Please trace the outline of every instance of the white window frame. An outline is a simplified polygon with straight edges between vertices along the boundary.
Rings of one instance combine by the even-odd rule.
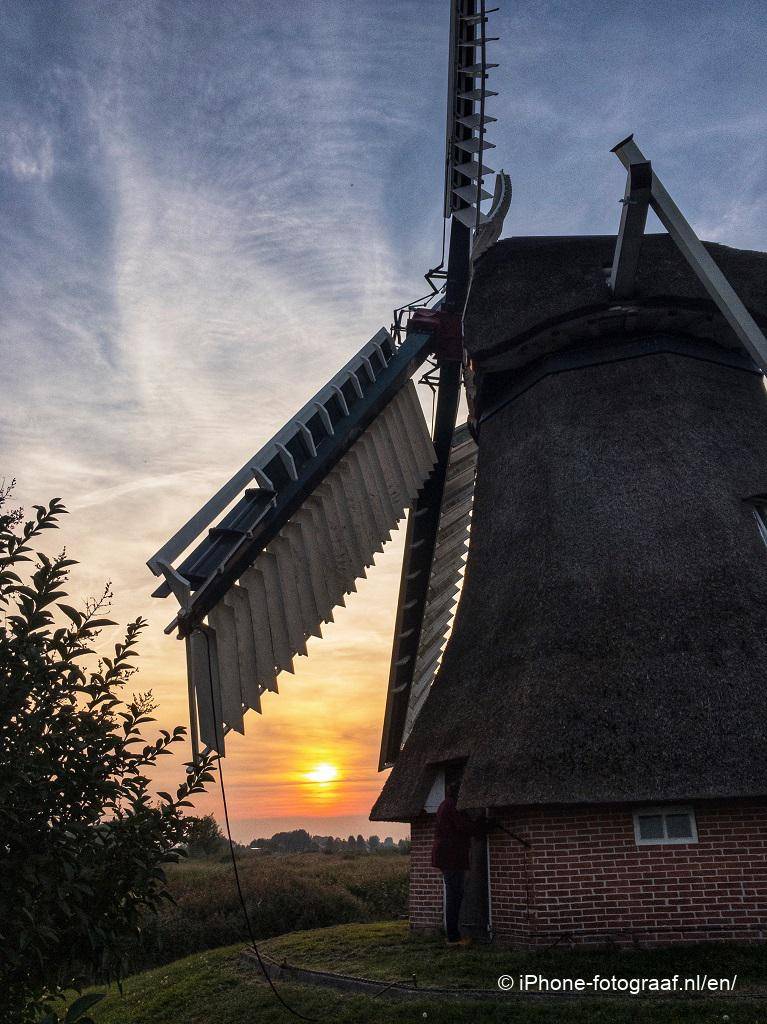
[[[435,773],[434,779],[424,805],[424,811],[434,815],[445,798],[446,784],[446,773],[444,768],[439,768]]]
[[[650,806],[637,809],[633,812],[634,833],[636,845],[640,846],[659,845],[689,845],[698,843],[697,823],[694,808],[690,805]],[[667,836],[666,816],[676,814],[687,814],[691,823],[692,836],[688,837],[672,838]],[[641,838],[639,818],[644,816],[662,816],[664,836],[660,838]]]

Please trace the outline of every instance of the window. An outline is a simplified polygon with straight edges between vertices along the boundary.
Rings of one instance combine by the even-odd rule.
[[[445,798],[447,788],[456,783],[460,784],[466,760],[438,763],[432,766],[434,772],[432,784],[424,805],[424,810],[428,813],[435,813]]]
[[[436,770],[432,785],[424,806],[424,810],[428,813],[435,813],[445,798],[445,770],[440,768]]]
[[[648,808],[637,811],[633,814],[636,845],[660,845],[698,843],[698,838],[694,810],[690,807],[666,807],[664,808]]]

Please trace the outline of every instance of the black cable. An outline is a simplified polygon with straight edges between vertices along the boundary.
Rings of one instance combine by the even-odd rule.
[[[404,311],[419,308],[439,294],[445,287],[437,288],[431,279],[433,275],[446,276],[442,270],[445,260],[447,219],[443,218],[441,249],[441,258],[439,264],[427,271],[424,277],[431,289],[430,293],[404,304],[393,311],[394,320],[391,333],[399,340],[401,329],[401,321]]]
[[[256,941],[241,884],[229,820],[228,809],[220,754],[217,755],[217,764],[228,843],[238,897],[252,948],[255,953],[260,968],[275,997],[286,1010],[297,1018],[309,1022],[318,1022],[318,1018],[306,1016],[292,1007],[282,996],[276,987],[266,967]],[[212,664],[210,644],[210,639],[206,631],[198,627],[198,631],[205,637],[210,685],[211,705],[214,711],[214,728],[217,746],[220,746],[218,719],[215,710],[216,703],[214,698]]]

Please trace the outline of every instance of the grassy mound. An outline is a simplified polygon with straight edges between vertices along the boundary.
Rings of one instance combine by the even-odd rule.
[[[740,973],[735,995],[716,999],[675,1000],[669,999],[646,1000],[624,996],[609,1000],[576,996],[568,1000],[525,1002],[512,994],[494,1002],[450,1001],[427,997],[402,1003],[301,985],[278,983],[279,992],[303,1015],[340,1024],[396,1024],[408,1022],[502,1024],[711,1024],[725,1020],[732,1024],[756,1024],[767,1021],[767,1001],[759,1000],[757,986],[767,985],[767,963],[762,947],[722,946],[672,951],[614,953],[551,951],[547,954],[524,954],[500,950],[447,950],[438,941],[409,935],[404,924],[344,925],[280,937],[264,944],[265,952],[299,966],[327,969],[374,978],[409,980],[415,971],[420,985],[481,988],[495,985],[498,974],[537,970],[544,975],[587,976],[589,971],[610,974],[664,976],[674,973],[704,973],[708,967],[716,977]],[[240,962],[241,944],[199,954],[127,979],[123,996],[114,991],[92,1011],[96,1024],[236,1024],[256,1019],[261,1024],[281,1024],[290,1019],[255,969]]]
[[[477,945],[461,950],[446,948],[442,939],[411,933],[405,921],[389,921],[374,924],[350,925],[284,935],[264,942],[260,948],[281,963],[386,982],[397,981],[435,988],[495,989],[499,975],[539,974],[549,978],[611,976],[630,978],[708,975],[713,978],[737,977],[736,993],[762,990],[767,1002],[767,951],[763,945],[713,944],[649,950],[589,949],[570,950],[559,948],[531,952]]]

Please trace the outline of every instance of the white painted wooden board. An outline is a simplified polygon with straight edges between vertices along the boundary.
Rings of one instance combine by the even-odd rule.
[[[240,679],[240,662],[238,652],[234,613],[229,605],[222,601],[210,612],[209,621],[216,638],[223,724],[244,735],[244,723],[242,703],[242,691]]]
[[[261,697],[262,687],[260,683],[256,655],[256,644],[248,595],[241,587],[234,585],[225,597],[225,603],[232,608],[235,617],[237,650],[240,668],[240,678],[243,703],[249,708],[261,712]]]
[[[212,630],[205,628],[194,630],[187,639],[187,653],[193,684],[200,740],[202,744],[211,748],[223,755],[225,751],[223,721],[217,663],[216,640]]]

